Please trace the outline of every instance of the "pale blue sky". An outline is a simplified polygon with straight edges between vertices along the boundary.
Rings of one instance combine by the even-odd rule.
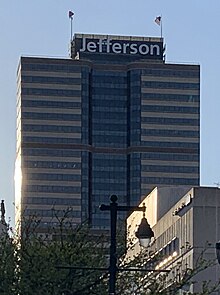
[[[220,42],[219,34],[220,0],[188,0],[182,1],[166,0],[114,0],[110,1],[100,0],[14,0],[0,0],[0,97],[1,101],[0,116],[0,199],[5,199],[7,220],[11,216],[13,224],[14,216],[14,189],[13,185],[15,153],[16,125],[16,69],[21,55],[31,55],[55,57],[68,57],[68,51],[70,35],[70,24],[67,11],[71,10],[75,12],[74,25],[74,31],[80,33],[98,33],[146,36],[160,36],[160,28],[154,22],[155,17],[162,14],[163,24],[163,34],[166,45],[166,62],[196,63],[201,65],[201,185],[214,185],[220,181],[219,149],[220,141],[219,131],[220,119]]]

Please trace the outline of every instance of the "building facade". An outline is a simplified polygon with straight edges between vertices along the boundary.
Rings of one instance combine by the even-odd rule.
[[[66,59],[27,57],[21,57],[18,68],[17,81],[18,86],[17,97],[17,133],[16,182],[16,197],[17,219],[22,215],[37,214],[42,217],[42,225],[46,226],[54,216],[51,207],[61,211],[68,207],[72,208],[70,216],[75,224],[87,219],[94,228],[108,227],[109,215],[99,211],[99,204],[109,202],[110,194],[117,194],[121,205],[135,205],[156,185],[199,185],[200,131],[200,69],[199,65],[165,63],[163,39],[157,38],[75,34],[71,46],[71,57]]]
[[[210,267],[200,272],[193,279],[196,283],[190,285],[178,293],[183,294],[187,291],[194,293],[201,291],[202,283],[210,281],[210,286],[217,284],[219,288],[220,267],[217,261],[216,250],[216,244],[220,239],[220,189],[211,187],[193,187],[191,188],[181,187],[164,188],[156,187],[139,205],[145,204],[147,208],[146,217],[153,231],[155,236],[152,240],[148,250],[156,254],[147,261],[147,268],[160,270],[171,269],[170,275],[175,277],[177,268],[182,271],[186,268],[197,269],[203,265],[204,261],[210,262]],[[140,212],[134,212],[128,218],[127,223],[130,229],[129,234],[129,240],[135,237],[135,227],[139,224],[142,217]],[[135,245],[135,254],[139,253],[140,249],[137,239]],[[211,294],[220,294],[218,291]],[[200,258],[204,259],[203,263]]]

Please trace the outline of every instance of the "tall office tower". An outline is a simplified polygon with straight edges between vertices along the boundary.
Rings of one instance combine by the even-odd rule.
[[[53,222],[54,210],[61,210],[59,214],[69,206],[73,209],[69,215],[76,224],[87,219],[95,229],[108,226],[109,216],[106,212],[100,212],[99,204],[108,203],[110,194],[116,194],[121,205],[137,205],[142,196],[147,194],[154,186],[187,185],[192,186],[199,185],[200,99],[200,65],[175,64],[165,63],[163,56],[163,39],[159,38],[113,36],[99,35],[75,34],[71,46],[71,57],[66,59],[27,57],[22,57],[18,69],[17,131],[16,190],[17,217],[20,218],[20,214],[29,215],[36,214],[42,217],[42,228]]]

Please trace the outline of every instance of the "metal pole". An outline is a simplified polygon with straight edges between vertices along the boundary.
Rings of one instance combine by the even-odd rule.
[[[73,17],[71,17],[70,20],[70,40],[72,43],[73,32],[72,34],[73,28]]]
[[[115,295],[116,281],[117,263],[116,244],[116,232],[117,212],[117,205],[116,200],[117,202],[117,196],[113,195],[114,196],[111,196],[110,210],[111,220],[111,236],[110,255],[110,259],[109,272],[110,276],[109,283],[109,295]]]
[[[118,270],[117,265],[116,243],[116,233],[117,213],[119,211],[127,211],[125,212],[134,211],[140,211],[145,212],[146,208],[144,204],[143,207],[120,206],[118,206],[117,202],[117,198],[116,194],[111,196],[111,201],[110,205],[106,205],[104,204],[100,205],[100,210],[103,211],[110,211],[110,223],[111,227],[110,228],[111,233],[110,250],[110,254],[109,275],[110,275],[109,282],[109,295],[116,295],[115,291],[116,287],[116,274]]]

